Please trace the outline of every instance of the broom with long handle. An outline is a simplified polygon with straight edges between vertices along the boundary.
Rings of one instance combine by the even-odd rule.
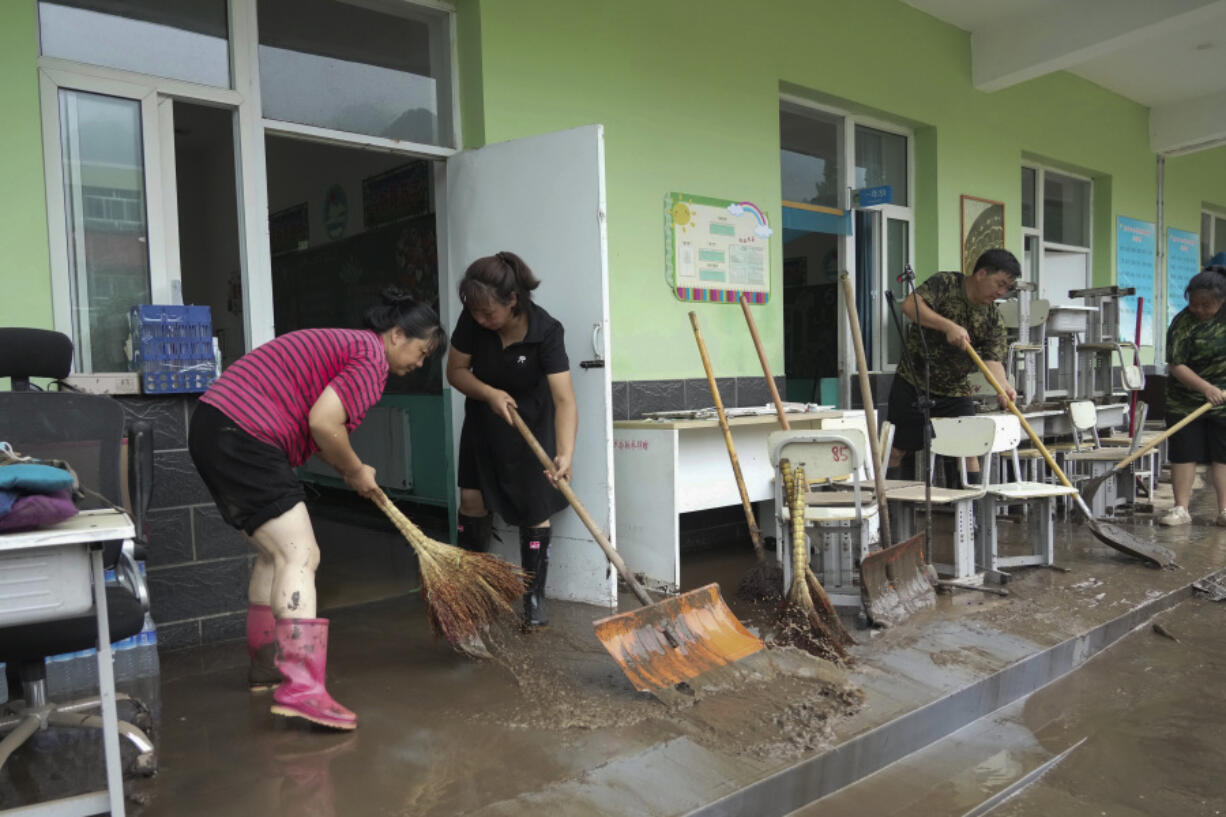
[[[502,617],[517,615],[513,603],[524,594],[526,575],[522,569],[491,554],[472,552],[429,538],[400,511],[382,491],[378,490],[371,498],[405,537],[417,555],[427,615],[434,632],[462,651],[484,658],[480,632]]]
[[[811,598],[821,605],[821,617],[841,645],[855,645],[855,641],[843,625],[835,607],[817,577],[808,565],[806,556],[805,569],[796,573],[804,577]],[[781,428],[785,431],[791,430],[760,336],[746,298],[742,294],[740,302],[777,414],[777,418]],[[785,492],[785,497],[790,509],[793,498],[789,486]],[[785,474],[785,485],[792,485]]]
[[[761,532],[755,517],[715,376],[696,312],[690,311],[689,317],[715,407],[720,427],[722,431],[755,554],[756,564],[741,581],[740,588],[742,593],[752,598],[762,598],[774,595],[782,589],[783,579],[782,570],[776,562],[767,559],[761,537]]]

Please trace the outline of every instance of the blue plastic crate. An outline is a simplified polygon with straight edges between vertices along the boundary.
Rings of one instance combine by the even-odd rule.
[[[141,374],[142,391],[147,394],[182,393],[197,393],[205,391],[215,378],[216,365],[213,351],[211,315],[209,306],[139,305],[132,308],[129,314],[133,356],[132,368]]]

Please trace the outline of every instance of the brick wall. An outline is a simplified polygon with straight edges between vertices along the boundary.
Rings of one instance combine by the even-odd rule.
[[[224,524],[194,467],[187,449],[187,424],[196,403],[196,397],[128,397],[118,398],[129,418],[149,421],[154,429],[154,487],[149,519],[149,544],[147,563],[152,614],[157,627],[159,648],[169,650],[244,636],[248,577],[253,554],[243,535]]]

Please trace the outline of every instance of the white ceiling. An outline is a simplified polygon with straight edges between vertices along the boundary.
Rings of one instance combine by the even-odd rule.
[[[1226,144],[1226,0],[903,0],[906,4],[971,33],[974,85],[984,91],[996,91],[1060,69],[1068,71],[1151,108],[1151,147],[1159,153],[1177,153]]]

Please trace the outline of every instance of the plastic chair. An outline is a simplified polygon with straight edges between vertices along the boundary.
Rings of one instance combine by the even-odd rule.
[[[934,507],[943,507],[952,509],[954,522],[952,560],[948,563],[933,562],[939,574],[951,576],[955,581],[974,581],[977,577],[975,562],[975,525],[974,502],[983,497],[985,492],[982,487],[966,484],[965,456],[981,457],[990,446],[991,437],[978,426],[979,439],[969,437],[959,421],[976,418],[933,418],[934,436],[932,441],[929,473],[935,473],[936,456],[959,458],[963,478],[963,488],[931,487],[931,500]],[[902,541],[915,533],[916,526],[916,510],[926,502],[925,485],[917,484],[912,486],[892,489],[886,494],[889,502],[891,520],[896,530],[896,541]],[[930,542],[929,551],[931,560],[932,547]]]
[[[786,543],[791,537],[791,512],[785,497],[780,464],[784,459],[804,469],[806,483],[845,480],[850,483],[851,491],[835,489],[812,491],[806,486],[805,526],[816,528],[810,551],[819,551],[820,558],[812,561],[833,603],[846,607],[860,607],[860,594],[857,573],[859,563],[878,534],[878,510],[869,493],[862,490],[861,474],[865,465],[866,442],[862,432],[853,428],[830,430],[823,428],[816,430],[776,431],[768,436],[768,452],[775,471],[775,507],[781,537]],[[780,547],[786,587],[792,579],[791,545]]]
[[[1054,561],[1054,540],[1053,525],[1056,498],[1074,495],[1075,490],[1064,486],[1032,481],[991,481],[988,460],[993,453],[1007,455],[1014,468],[1014,474],[1021,473],[1016,449],[1022,438],[1021,425],[1015,416],[1009,414],[956,418],[941,418],[940,433],[961,437],[965,451],[980,447],[981,470],[979,485],[970,485],[963,460],[961,477],[965,488],[981,488],[985,493],[978,509],[978,562],[986,577],[999,581],[1007,581],[1008,575],[1001,568],[1031,565],[1051,565]],[[1001,556],[998,551],[997,512],[999,507],[1018,503],[1025,505],[1030,552],[1022,555]]]

